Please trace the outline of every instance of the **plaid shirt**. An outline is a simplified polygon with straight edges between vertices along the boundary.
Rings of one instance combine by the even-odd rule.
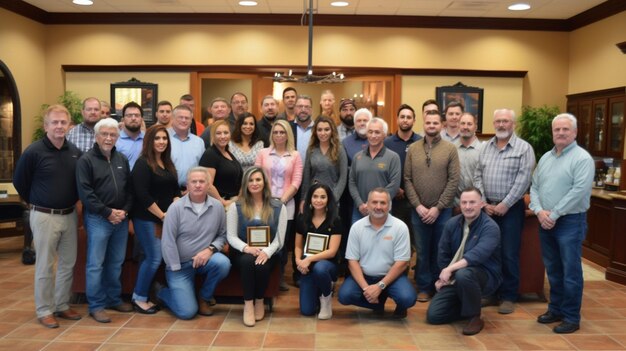
[[[352,129],[348,129],[343,123],[339,123],[341,124],[337,127],[339,139],[341,141],[348,136],[353,135],[355,132],[354,126]]]
[[[93,146],[95,142],[95,134],[93,129],[90,129],[85,126],[83,122],[70,130],[67,135],[66,139],[71,142],[75,145],[84,153],[90,150]]]
[[[486,200],[493,205],[502,202],[509,208],[513,206],[525,193],[529,188],[532,171],[535,165],[535,158],[533,149],[527,142],[519,138],[513,133],[505,147],[498,150],[496,137],[494,137],[485,144],[482,149],[479,156],[479,162],[474,175],[474,185],[482,191]]]

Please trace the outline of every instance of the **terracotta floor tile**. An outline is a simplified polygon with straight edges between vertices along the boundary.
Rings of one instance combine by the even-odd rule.
[[[595,299],[597,302],[603,306],[611,308],[626,308],[626,297],[612,297],[614,298],[606,297],[608,298],[603,297],[599,297]]]
[[[408,334],[378,333],[373,332],[371,333],[364,333],[364,341],[367,346],[367,349],[383,349],[406,350],[418,350],[414,337],[412,335]]]
[[[113,327],[121,327],[127,323],[135,314],[129,313],[122,314],[120,313],[110,313],[108,310],[107,313],[111,319],[111,323],[100,323],[96,321],[90,316],[86,313],[84,314],[82,320],[78,321],[78,325],[83,326],[93,326],[110,328]]]
[[[480,333],[473,336],[467,336],[462,338],[463,343],[470,348],[476,350],[516,350],[518,349],[517,345],[513,343],[509,335],[501,334],[489,334],[482,331]]]
[[[20,327],[20,325],[18,324],[4,323],[0,323],[0,337],[2,337],[8,334],[14,330]]]
[[[521,334],[526,335],[547,334],[552,333],[551,327],[547,325],[538,323],[534,320],[530,320],[526,321],[490,321],[495,326],[499,333],[506,333],[510,335],[517,335]]]
[[[158,351],[205,351],[209,350],[209,348],[205,346],[194,346],[186,345],[180,346],[182,345],[159,345],[153,350]]]
[[[571,334],[563,337],[573,345],[579,350],[623,350],[625,349],[623,345],[608,336],[604,335],[596,335],[592,336]]]
[[[181,345],[204,346],[210,346],[213,342],[217,333],[216,331],[196,330],[177,330],[173,331],[169,331],[161,341],[159,344],[162,345]]]
[[[43,351],[95,351],[100,347],[100,343],[92,343],[70,342],[53,342],[44,348]]]
[[[317,324],[322,323],[331,322],[332,320],[319,321],[315,318],[309,317],[310,318],[301,317],[296,318],[272,318],[270,322],[269,329],[267,329],[271,332],[290,333],[315,333]]]
[[[409,334],[410,332],[404,320],[396,320],[388,318],[382,319],[360,319],[359,325],[364,335],[372,334],[376,333],[381,334]]]
[[[337,318],[331,318],[333,319],[322,321],[318,321],[316,324],[316,333],[336,333],[340,331],[343,332],[352,334],[356,333],[361,335],[361,329],[358,323],[353,319]]]
[[[515,343],[521,350],[568,350],[572,349],[572,346],[565,338],[558,334],[553,333],[549,335],[514,335],[509,337],[513,343]]]
[[[44,340],[52,340],[67,331],[67,328],[62,326],[58,328],[48,328],[41,325],[39,323],[35,324],[24,324],[4,337],[7,339],[21,339]]]
[[[265,336],[265,332],[248,332],[226,331],[222,331],[218,333],[218,334],[213,344],[215,346],[240,347],[255,347],[259,348],[262,347]]]
[[[243,323],[242,315],[233,315],[229,314],[224,321],[220,329],[222,331],[232,331],[245,332],[249,331],[262,332],[266,332],[270,324],[270,318],[266,317],[262,320],[256,322],[254,327],[246,327]]]
[[[161,329],[168,329],[178,320],[173,316],[171,316],[164,313],[158,313],[154,315],[144,315],[136,314],[123,326],[126,328],[138,328]]]
[[[141,344],[131,344],[109,343],[104,343],[98,351],[152,351],[155,347],[155,345]]]
[[[315,347],[315,333],[288,333],[268,332],[265,338],[263,345],[263,349],[272,348],[299,349],[311,349]]]
[[[443,337],[441,335],[429,334],[424,334],[420,335],[412,335],[415,341],[420,350],[460,350],[465,348],[465,342],[461,339],[465,336],[459,335],[450,335]]]
[[[69,329],[64,333],[57,338],[56,341],[79,342],[87,342],[85,343],[94,342],[103,343],[113,335],[117,330],[117,328],[89,327],[76,326]]]
[[[585,332],[588,330],[591,332],[607,334],[623,334],[626,330],[626,319],[615,321],[588,321],[581,323],[581,329],[576,333]]]
[[[0,320],[9,323],[16,323],[20,324],[25,323],[32,320],[36,320],[36,315],[34,310],[29,311],[13,310],[5,310],[0,312]]]
[[[139,329],[119,329],[109,340],[109,342],[114,343],[137,344],[157,344],[166,333],[166,330]]]
[[[195,318],[191,320],[177,320],[170,329],[179,330],[219,330],[223,323],[226,318],[226,315],[218,316],[214,315],[214,316],[202,318]]]
[[[47,341],[40,341],[17,339],[0,339],[0,351],[38,351],[43,349],[49,342]]]
[[[586,308],[581,310],[581,316],[583,320],[605,320],[620,319],[620,314],[616,310],[609,308]]]
[[[611,334],[610,337],[620,343],[621,345],[626,347],[626,331],[624,331],[624,334]]]
[[[362,334],[358,334],[343,332],[340,330],[336,330],[336,333],[321,333],[316,335],[315,344],[315,349],[353,349],[362,350],[366,348],[367,346],[364,341]]]

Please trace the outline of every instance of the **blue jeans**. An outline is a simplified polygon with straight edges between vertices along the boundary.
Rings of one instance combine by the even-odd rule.
[[[339,290],[338,299],[341,304],[346,305],[354,305],[375,310],[383,310],[387,297],[391,297],[396,304],[398,310],[405,310],[415,305],[417,296],[415,290],[406,275],[400,275],[392,284],[388,285],[379,297],[379,304],[372,304],[367,301],[360,286],[356,283],[352,276],[347,277]],[[364,276],[369,285],[379,282],[384,277],[374,277]]]
[[[89,311],[93,312],[121,304],[121,276],[122,266],[125,258],[128,238],[128,219],[114,225],[101,216],[84,210],[84,224],[87,234],[86,291],[86,295],[89,305]]]
[[[490,216],[498,224],[501,234],[501,250],[502,270],[503,280],[498,292],[501,300],[512,301],[516,301],[518,297],[520,275],[519,273],[521,236],[523,230],[525,205],[524,201],[522,198],[510,208],[504,216]]]
[[[300,311],[302,315],[311,316],[316,313],[319,303],[319,296],[321,295],[328,296],[331,292],[332,282],[337,280],[337,267],[335,263],[327,260],[323,260],[312,263],[310,267],[309,273],[300,277],[300,294],[299,298],[300,302]]]
[[[185,320],[193,318],[196,314],[198,309],[194,283],[196,275],[203,275],[205,279],[197,297],[207,301],[212,297],[217,284],[227,276],[230,270],[231,266],[230,260],[223,254],[218,252],[212,255],[208,262],[203,267],[193,268],[192,263],[194,261],[181,262],[181,269],[177,271],[172,271],[166,268],[166,278],[168,286],[159,291],[158,296],[172,312],[177,317]]]
[[[355,205],[353,208],[352,215],[351,223],[353,224],[357,221],[364,217],[360,212],[358,208],[359,207]]]
[[[554,314],[563,317],[564,321],[576,324],[580,324],[580,314],[583,286],[583,275],[581,262],[582,248],[582,242],[586,235],[587,230],[586,213],[564,215],[558,219],[554,227],[550,230],[539,229],[543,261],[545,265],[550,286],[550,301],[547,309]]]
[[[140,264],[137,276],[137,279],[132,298],[134,300],[146,302],[148,299],[149,290],[153,279],[162,261],[161,244],[161,240],[155,236],[155,232],[156,222],[133,218],[133,225],[136,237],[144,253],[144,258]]]
[[[415,272],[415,279],[419,291],[431,294],[435,292],[434,282],[438,279],[440,272],[437,261],[440,237],[441,238],[445,224],[451,217],[452,208],[446,208],[441,210],[439,215],[435,222],[431,224],[425,224],[421,219],[414,209],[412,216],[414,231],[417,254],[417,268]]]

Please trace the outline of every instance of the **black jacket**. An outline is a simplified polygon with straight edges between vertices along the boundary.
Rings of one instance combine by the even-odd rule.
[[[109,161],[102,153],[97,143],[95,143],[92,149],[87,152],[78,160],[76,177],[79,197],[83,204],[84,208],[90,212],[97,214],[105,218],[109,217],[113,209],[122,209],[128,213],[132,207],[132,182],[129,163],[126,157],[122,154],[116,151],[115,146],[111,152],[111,157]]]

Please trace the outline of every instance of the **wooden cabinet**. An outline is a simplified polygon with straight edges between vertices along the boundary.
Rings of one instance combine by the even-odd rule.
[[[583,243],[583,257],[603,267],[607,267],[609,263],[611,240],[612,215],[611,214],[612,206],[610,197],[600,197],[592,196],[590,207],[587,214],[588,229],[586,237]]]
[[[612,223],[612,227],[613,231],[612,238],[610,256],[610,261],[606,271],[606,279],[617,282],[622,284],[626,284],[626,231],[623,229],[626,228],[626,196],[622,195],[620,196],[613,196]]]
[[[621,87],[610,89],[567,95],[567,111],[577,117],[578,121],[578,131],[577,142],[594,156],[606,156],[614,158],[623,159],[625,122],[624,124],[624,116],[626,87]]]

